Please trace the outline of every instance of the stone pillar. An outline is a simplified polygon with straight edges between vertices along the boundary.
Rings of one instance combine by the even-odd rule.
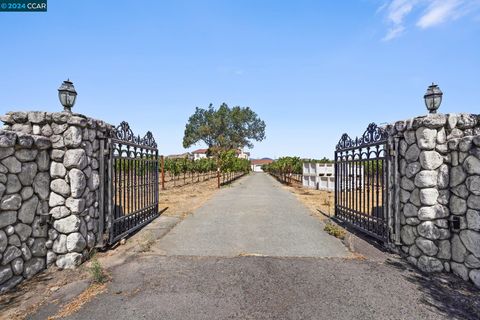
[[[466,114],[433,114],[423,117],[419,117],[406,121],[400,121],[390,128],[399,141],[400,201],[401,234],[402,250],[409,262],[426,272],[451,271],[466,280],[470,279],[480,287],[480,135],[480,123],[478,115]],[[453,230],[451,222],[457,216],[460,221],[460,230]]]
[[[7,291],[21,282],[24,278],[28,279],[45,268],[47,248],[52,245],[52,241],[47,240],[49,207],[48,203],[50,179],[48,171],[50,167],[50,160],[48,150],[51,145],[49,138],[23,133],[0,130],[0,293]]]
[[[50,185],[51,192],[47,195],[51,227],[48,233],[49,239],[53,244],[48,248],[47,259],[47,265],[54,263],[61,268],[70,268],[78,265],[88,256],[88,252],[94,248],[97,242],[99,210],[98,206],[99,192],[99,150],[100,142],[113,127],[102,121],[95,120],[79,114],[72,114],[65,112],[52,113],[42,112],[12,112],[5,115],[2,119],[6,125],[4,129],[25,132],[32,132],[49,138],[51,142],[50,154],[51,160],[49,169]]]

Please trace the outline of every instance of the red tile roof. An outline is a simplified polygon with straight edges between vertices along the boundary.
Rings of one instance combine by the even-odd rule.
[[[198,149],[192,152],[194,154],[206,154],[208,150],[209,149]]]
[[[273,162],[273,160],[271,159],[253,159],[255,160],[251,160],[251,165],[260,165],[269,164]]]

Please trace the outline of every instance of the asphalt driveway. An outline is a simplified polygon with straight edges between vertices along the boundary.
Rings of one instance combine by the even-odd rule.
[[[347,257],[349,253],[340,240],[330,236],[323,231],[323,223],[317,218],[312,216],[308,209],[271,177],[265,174],[251,174],[231,187],[227,187],[192,215],[167,234],[160,242],[158,246],[162,253],[171,256],[178,255],[232,257],[240,255],[259,255],[275,257]]]
[[[155,244],[149,252],[140,254],[111,270],[112,280],[106,292],[97,296],[68,319],[306,319],[479,319],[479,292],[468,284],[447,275],[422,275],[395,256],[380,252],[373,258],[354,258],[339,240],[328,235],[323,230],[323,224],[315,217],[273,178],[264,174],[254,174],[240,180],[231,187],[224,188],[205,205],[175,227]],[[49,305],[39,310],[31,319],[45,319],[54,314],[56,308]]]

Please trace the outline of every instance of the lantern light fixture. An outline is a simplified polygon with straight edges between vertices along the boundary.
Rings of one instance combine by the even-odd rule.
[[[64,111],[71,113],[72,112],[71,110],[75,104],[77,93],[74,87],[72,82],[68,79],[64,81],[58,90],[58,93],[59,99],[61,103],[64,108]]]
[[[424,96],[425,104],[427,108],[431,114],[435,114],[438,109],[440,106],[442,101],[443,93],[438,86],[432,82],[432,85],[429,86],[425,95]]]

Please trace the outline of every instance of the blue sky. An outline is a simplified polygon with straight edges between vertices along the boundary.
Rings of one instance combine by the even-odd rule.
[[[74,111],[117,124],[126,119],[137,133],[152,130],[162,154],[182,153],[183,131],[187,120],[196,106],[207,107],[209,103],[249,106],[267,123],[266,138],[252,150],[252,157],[295,155],[306,157],[332,157],[334,147],[343,132],[353,135],[362,134],[369,122],[384,123],[426,114],[422,95],[433,80],[445,92],[441,112],[479,112],[480,72],[480,0],[444,0],[270,1],[266,0],[180,1],[138,1],[48,0],[48,13],[0,13],[1,46],[0,113],[12,110],[61,110],[56,89],[69,76],[79,93]]]

